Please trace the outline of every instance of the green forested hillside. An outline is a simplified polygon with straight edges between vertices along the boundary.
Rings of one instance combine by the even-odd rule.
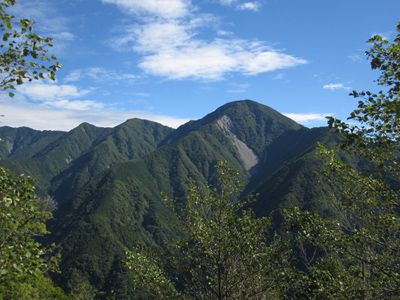
[[[20,158],[15,159],[11,157],[2,160],[1,164],[24,173],[32,176],[35,180],[40,193],[45,194],[49,188],[52,178],[57,175],[68,166],[70,162],[77,158],[90,148],[97,139],[106,133],[110,129],[98,128],[87,123],[83,123],[69,132],[65,133],[58,133],[57,138],[49,141],[30,157],[29,152],[25,153],[25,148],[20,150]],[[40,135],[36,130],[31,132]],[[33,135],[29,133],[27,136]]]
[[[109,297],[112,290],[123,298],[130,297],[131,286],[121,260],[125,249],[144,244],[164,248],[181,233],[174,215],[161,199],[161,193],[166,193],[179,204],[187,198],[189,181],[201,185],[215,181],[215,166],[218,161],[226,160],[239,171],[246,186],[242,193],[259,193],[253,208],[259,216],[291,204],[316,208],[321,211],[330,210],[319,199],[330,190],[316,174],[322,167],[315,153],[318,140],[331,145],[337,142],[337,136],[325,128],[307,129],[268,107],[249,100],[228,103],[200,120],[190,122],[175,130],[153,122],[136,119],[129,120],[114,128],[100,128],[84,123],[69,132],[40,132],[28,129],[18,129],[2,128],[3,138],[15,144],[15,149],[10,152],[5,143],[1,149],[3,156],[1,163],[19,172],[26,172],[34,177],[40,188],[39,193],[53,195],[59,206],[50,225],[51,236],[47,242],[56,242],[60,247],[62,256],[61,273],[56,280],[68,291],[82,289]],[[124,278],[118,284],[109,278]],[[21,135],[26,131],[27,137]]]
[[[333,146],[339,142],[339,136],[331,130],[322,127],[322,128],[303,129],[296,132],[288,132],[284,134],[268,149],[263,164],[259,166],[260,171],[254,175],[249,184],[246,188],[246,192],[259,194],[258,199],[253,208],[260,215],[266,215],[276,210],[295,205],[304,208],[311,209],[316,209],[322,212],[331,209],[325,205],[328,201],[326,195],[333,193],[332,186],[328,184],[322,175],[324,167],[319,153],[318,142],[328,146]]]
[[[28,128],[13,129],[5,127],[1,128],[0,135],[4,130],[4,147],[0,150],[8,151],[9,143],[15,143],[15,150],[1,160],[0,164],[4,165],[19,172],[31,175],[35,180],[40,193],[45,194],[50,193],[60,202],[69,197],[87,182],[91,176],[95,175],[118,162],[140,157],[154,150],[163,138],[173,129],[153,122],[142,120],[132,119],[114,128],[100,128],[87,123],[83,123],[69,132],[36,131]],[[9,131],[20,133],[14,134],[15,138],[11,139],[12,135],[6,135]]]
[[[174,130],[153,122],[137,119],[132,119],[108,131],[94,142],[90,148],[77,158],[71,161],[68,166],[51,180],[51,193],[60,201],[67,199],[82,187],[94,176],[109,168],[119,162],[142,157],[146,154],[155,150],[166,135]]]
[[[18,128],[4,127],[0,127],[0,159],[25,159],[30,158],[45,148],[46,146],[62,136],[65,132],[55,131],[38,131],[25,127]]]
[[[48,191],[60,203],[50,227],[52,234],[50,241],[59,243],[62,251],[61,275],[58,279],[65,289],[72,289],[81,283],[108,295],[110,291],[109,278],[121,277],[124,272],[121,261],[125,247],[131,248],[138,244],[146,244],[158,247],[167,247],[170,241],[180,233],[175,217],[162,201],[161,193],[165,192],[178,202],[186,200],[189,181],[204,184],[215,180],[215,165],[217,161],[226,160],[241,172],[243,181],[248,184],[245,193],[257,191],[260,195],[255,205],[258,214],[263,214],[288,203],[294,202],[306,205],[317,202],[316,198],[324,191],[324,185],[318,185],[314,172],[320,166],[314,155],[317,140],[335,141],[334,135],[323,129],[307,129],[266,106],[247,100],[227,104],[200,120],[190,122],[175,131],[152,122],[133,119],[112,129],[100,129],[85,123],[51,143],[29,161],[29,165],[40,164],[40,170],[51,170],[54,175],[47,183]],[[129,293],[129,280],[123,281],[114,288],[120,293]],[[309,179],[312,184],[311,191],[306,190],[302,193],[296,193]],[[71,157],[71,161],[65,162],[66,155]],[[57,158],[65,158],[60,163]]]

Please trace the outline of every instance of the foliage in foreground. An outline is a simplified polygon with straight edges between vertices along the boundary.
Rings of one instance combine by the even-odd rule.
[[[45,223],[51,216],[50,212],[43,211],[39,209],[37,200],[34,195],[34,186],[32,180],[28,177],[23,176],[18,177],[0,167],[0,298],[9,299],[38,299],[57,298],[62,299],[63,295],[61,290],[54,287],[51,281],[47,276],[47,272],[57,270],[57,257],[51,255],[51,249],[42,247],[37,238],[47,233]]]
[[[38,200],[34,194],[35,189],[32,179],[22,175],[18,177],[0,167],[0,299],[61,299],[65,297],[61,289],[55,287],[46,273],[57,270],[57,256],[53,256],[51,247],[47,248],[41,246],[37,239],[47,233],[45,222],[52,216],[50,212],[40,209]],[[26,19],[17,20],[7,11],[17,2],[13,0],[0,0],[0,32],[1,36],[0,51],[0,91],[9,91],[9,96],[14,96],[15,84],[20,85],[28,81],[37,80],[48,76],[51,80],[55,80],[55,72],[60,68],[60,64],[55,62],[56,58],[48,55],[48,48],[52,46],[50,38],[44,38],[35,33],[33,29],[33,21]]]
[[[195,299],[223,299],[248,298],[261,296],[270,292],[272,284],[267,275],[272,272],[272,253],[267,241],[270,218],[256,218],[251,211],[245,209],[249,201],[240,201],[237,197],[240,190],[237,171],[229,167],[226,162],[220,162],[217,167],[219,187],[202,187],[191,184],[189,190],[189,197],[184,207],[179,209],[174,205],[177,213],[185,230],[185,238],[176,242],[176,250],[170,259],[170,268],[174,269],[179,283],[178,289],[162,269],[161,260],[155,260],[141,251],[128,252],[127,265],[135,275],[134,285],[139,290],[145,290],[158,297],[177,297]]]
[[[321,146],[322,153],[327,162],[328,179],[341,185],[341,196],[330,195],[332,204],[337,212],[336,218],[325,219],[312,212],[302,212],[297,208],[286,210],[286,223],[287,239],[291,260],[284,273],[288,298],[325,299],[398,299],[400,295],[400,221],[399,213],[400,205],[399,177],[400,106],[400,23],[397,36],[392,44],[378,36],[371,38],[372,48],[365,53],[371,60],[371,68],[381,70],[381,75],[376,82],[385,89],[375,94],[368,91],[353,91],[351,95],[361,99],[358,103],[358,108],[351,113],[349,120],[356,122],[351,125],[331,117],[328,123],[345,137],[342,147],[346,151],[354,152],[364,160],[363,172],[349,166],[338,159],[334,150],[328,150]]]
[[[0,34],[1,38],[0,47],[0,90],[5,91],[9,91],[9,95],[13,97],[16,84],[20,85],[27,81],[37,80],[43,78],[49,77],[51,80],[55,80],[55,73],[62,66],[56,61],[56,57],[48,54],[48,49],[53,46],[51,38],[41,36],[34,32],[33,27],[33,21],[24,18],[17,21],[7,10],[15,4],[17,0],[0,0]]]

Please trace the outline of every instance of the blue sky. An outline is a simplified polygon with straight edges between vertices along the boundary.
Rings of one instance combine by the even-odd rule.
[[[18,16],[30,17],[36,21],[36,28],[41,34],[54,37],[54,51],[63,66],[57,75],[57,82],[44,81],[19,86],[15,99],[8,99],[3,95],[0,100],[0,111],[6,116],[0,119],[0,125],[27,126],[39,129],[68,130],[85,121],[100,126],[114,126],[132,117],[148,119],[175,127],[191,119],[198,119],[227,102],[243,99],[252,99],[269,106],[310,127],[325,125],[324,116],[329,115],[345,118],[357,103],[347,94],[353,89],[374,89],[373,81],[378,74],[371,70],[363,52],[369,47],[365,40],[375,34],[380,34],[390,39],[394,38],[400,10],[400,0],[207,0],[200,1],[179,0],[20,0],[12,12]]]

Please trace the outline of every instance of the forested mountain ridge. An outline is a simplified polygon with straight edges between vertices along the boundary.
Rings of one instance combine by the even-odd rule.
[[[65,133],[60,131],[39,131],[35,130],[25,127],[17,128],[13,128],[6,126],[4,127],[0,127],[0,155],[1,159],[19,159],[30,158],[39,152],[44,148],[55,140],[61,137]]]
[[[5,158],[0,162],[18,171],[23,170],[38,179],[42,192],[51,194],[59,204],[59,208],[55,213],[55,218],[50,225],[51,237],[49,242],[57,242],[62,250],[61,276],[58,281],[68,290],[81,283],[107,294],[111,290],[129,294],[129,282],[126,277],[118,286],[110,286],[110,276],[115,277],[124,272],[120,262],[125,248],[131,248],[138,244],[143,244],[166,247],[179,233],[174,215],[161,199],[161,193],[166,193],[177,201],[186,201],[189,180],[201,185],[215,180],[215,165],[217,161],[226,160],[241,172],[242,180],[247,186],[245,193],[258,192],[259,196],[254,206],[257,214],[264,215],[276,209],[295,203],[305,206],[318,206],[320,196],[327,187],[320,184],[314,173],[320,166],[314,152],[319,139],[332,144],[336,137],[325,128],[308,129],[268,107],[249,100],[228,103],[201,119],[189,122],[175,130],[149,121],[132,119],[114,128],[100,128],[84,123],[67,133],[49,132],[48,143],[24,159]],[[296,192],[305,186],[310,186],[301,193]]]
[[[73,193],[73,191],[78,191],[89,179],[114,165],[114,164],[132,159],[140,158],[156,149],[161,142],[173,129],[150,121],[135,119],[131,119],[117,126],[100,137],[90,148],[77,158],[71,161],[68,167],[66,168],[52,179],[51,191],[59,201],[69,198]]]
[[[115,163],[134,158],[140,157],[144,154],[153,151],[166,135],[174,129],[147,120],[131,119],[114,128],[100,128],[84,122],[69,132],[49,131],[38,131],[27,128],[21,128],[15,129],[7,127],[0,128],[0,151],[6,154],[2,158],[0,163],[15,170],[32,176],[36,181],[40,194],[46,194],[57,195],[59,201],[65,198],[72,190],[76,190],[88,180],[88,175],[92,176],[102,171]],[[66,194],[56,191],[59,187],[64,190]]]

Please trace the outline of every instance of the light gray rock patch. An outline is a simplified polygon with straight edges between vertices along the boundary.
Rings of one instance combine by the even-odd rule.
[[[217,120],[217,125],[232,142],[233,145],[237,148],[238,152],[246,170],[248,171],[254,167],[259,161],[257,156],[251,148],[250,148],[242,141],[236,136],[234,132],[234,128],[233,124],[231,120],[228,116],[224,115]]]
[[[11,141],[5,140],[5,146],[8,153],[11,154],[11,153],[14,149],[14,143],[9,142]]]

